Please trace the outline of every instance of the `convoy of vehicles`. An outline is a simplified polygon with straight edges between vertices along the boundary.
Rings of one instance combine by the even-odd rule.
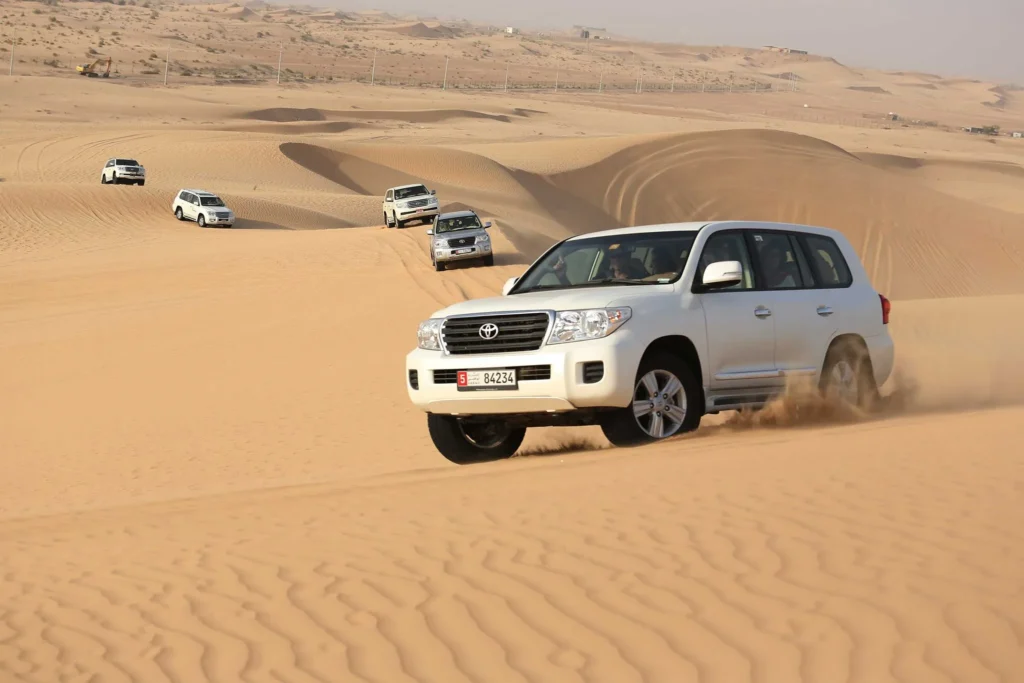
[[[517,451],[529,426],[598,425],[613,445],[628,446],[660,440],[697,429],[703,415],[761,405],[784,390],[792,378],[804,378],[854,404],[869,408],[894,365],[894,345],[888,332],[889,300],[874,290],[854,249],[840,231],[784,223],[724,221],[633,227],[579,235],[556,243],[519,277],[507,281],[502,296],[460,302],[438,311],[419,325],[417,347],[406,356],[406,384],[410,401],[427,415],[427,428],[437,449],[450,461],[461,464],[508,458]]]
[[[487,230],[492,226],[490,222],[482,223],[476,213],[470,210],[438,214],[435,218],[431,228],[426,233],[431,236],[429,249],[432,263],[436,271],[443,271],[447,263],[470,260],[477,260],[486,266],[492,266],[494,262],[493,249]]]
[[[407,394],[415,407],[426,413],[429,434],[438,452],[454,463],[465,464],[509,458],[519,449],[528,427],[598,425],[613,446],[633,446],[695,431],[704,415],[759,406],[781,393],[794,378],[802,378],[856,406],[870,409],[894,366],[894,345],[888,330],[890,302],[874,290],[856,252],[841,232],[823,227],[758,221],[710,221],[633,227],[577,235],[553,245],[518,277],[507,280],[500,296],[460,302],[440,310],[419,325],[417,347],[405,357]],[[401,227],[409,220],[431,221],[429,251],[434,270],[442,271],[448,263],[475,259],[490,267],[495,261],[488,228],[473,210],[440,213],[435,193],[418,183],[387,189],[382,207],[386,225]],[[170,207],[178,220],[193,220],[200,226],[234,226],[235,214],[215,193],[189,188],[178,191]],[[100,176],[103,184],[145,183],[146,169],[133,158],[109,158]]]

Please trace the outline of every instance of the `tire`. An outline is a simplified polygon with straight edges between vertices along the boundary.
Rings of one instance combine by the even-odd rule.
[[[105,174],[101,174],[101,184],[105,185],[107,182]]]
[[[440,272],[444,271],[445,269],[445,264],[441,262],[434,261],[434,263],[435,271]]]
[[[401,229],[405,227],[406,223],[405,222],[398,219],[397,220],[397,215],[392,216],[394,220],[394,224],[397,229]]]
[[[141,180],[137,182],[138,187],[139,186],[144,186],[145,184],[145,180]]]
[[[199,227],[202,228],[206,227],[206,221],[204,216],[201,212],[198,216],[196,221]]]
[[[386,211],[383,215],[384,215],[385,227],[387,228],[391,228],[392,226],[391,222]]]
[[[494,258],[493,254],[489,254],[482,259],[484,266],[494,266]]]
[[[845,340],[840,340],[832,344],[827,352],[819,382],[819,389],[826,398],[831,396],[860,409],[870,411],[877,405],[879,395],[868,353],[862,343]]]
[[[115,173],[112,173],[112,175],[111,184],[115,184],[115,185],[119,184],[119,181],[117,176],[115,171]]]
[[[181,208],[182,207],[177,207],[174,212],[175,216],[179,221],[184,220],[183,212]]]
[[[645,356],[638,368],[634,386],[633,401],[630,406],[616,410],[602,420],[600,426],[606,438],[616,447],[627,447],[645,444],[697,430],[704,411],[699,384],[690,368],[683,360],[672,354],[662,352]],[[669,405],[671,412],[655,410],[666,404],[664,397],[652,405],[649,399],[650,379],[655,379],[659,390],[670,389]],[[637,415],[636,411],[646,408],[648,412]],[[657,414],[657,420],[650,412]],[[660,422],[661,430],[656,429]],[[673,394],[673,385],[677,386]]]
[[[454,416],[444,415],[428,414],[428,431],[437,450],[447,459],[456,464],[463,465],[488,462],[510,458],[521,445],[526,433],[526,428],[512,428],[505,425],[499,420],[483,425],[467,425]],[[483,445],[472,438],[475,434]],[[487,429],[496,431],[488,434]]]

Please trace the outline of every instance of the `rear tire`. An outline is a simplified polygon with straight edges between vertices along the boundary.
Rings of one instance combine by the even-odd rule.
[[[510,458],[521,445],[526,433],[526,428],[513,428],[498,419],[485,423],[466,423],[453,416],[428,414],[428,431],[437,450],[448,460],[459,465],[482,463]]]
[[[601,422],[600,426],[606,438],[616,447],[627,447],[645,444],[680,435],[697,429],[704,412],[699,383],[686,363],[676,356],[664,352],[648,355],[641,361],[635,378],[633,399],[630,405],[610,413]]]
[[[870,411],[875,408],[879,399],[879,393],[866,347],[851,340],[840,340],[832,345],[826,355],[819,383],[819,389],[826,398],[831,395],[862,410]]]
[[[180,221],[184,220],[183,212],[181,208],[182,207],[177,207],[174,212],[176,219]]]

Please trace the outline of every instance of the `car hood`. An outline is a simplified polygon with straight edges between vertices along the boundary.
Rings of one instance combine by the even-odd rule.
[[[484,235],[488,232],[483,228],[479,228],[477,229],[466,229],[453,231],[434,235],[435,241],[454,239],[469,237],[479,237]]]
[[[652,295],[674,296],[672,285],[609,285],[597,287],[563,290],[548,290],[470,300],[457,303],[435,312],[431,317],[437,318],[450,316],[537,310],[571,310],[625,306],[633,306],[639,299],[647,303]]]
[[[203,210],[207,210],[221,212],[227,212],[234,213],[229,207],[225,206],[200,206],[199,209]]]

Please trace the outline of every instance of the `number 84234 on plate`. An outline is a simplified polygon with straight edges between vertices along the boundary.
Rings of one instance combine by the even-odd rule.
[[[486,369],[484,370],[477,370],[457,371],[457,386],[459,390],[509,389],[517,389],[516,373],[515,369]]]

